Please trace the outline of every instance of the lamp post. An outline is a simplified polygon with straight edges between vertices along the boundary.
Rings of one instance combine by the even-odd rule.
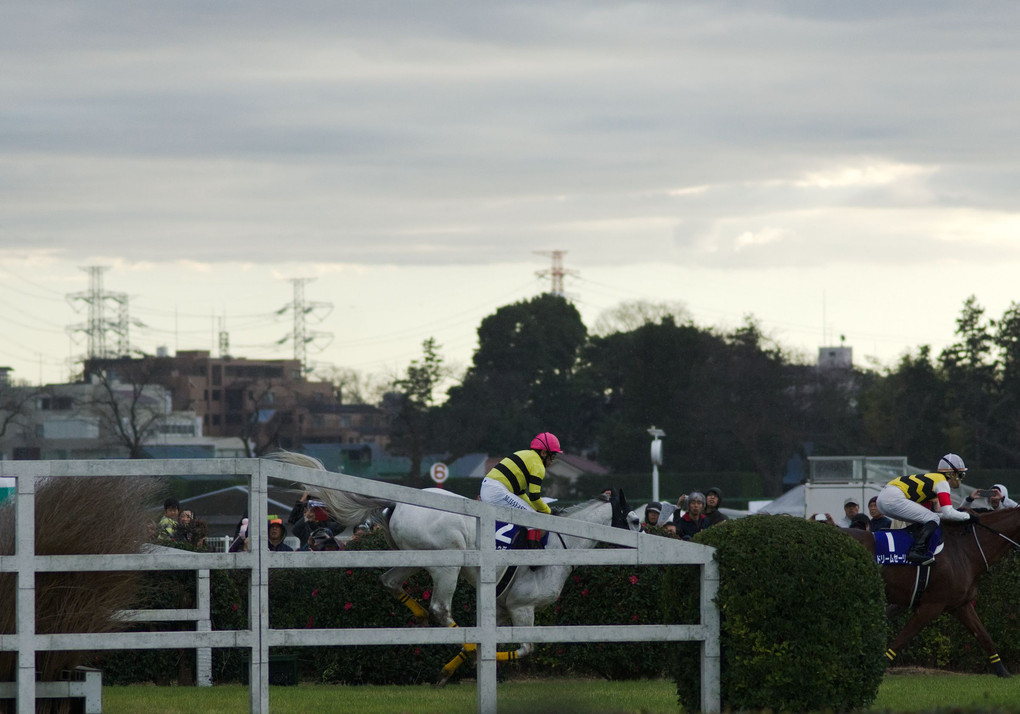
[[[662,464],[662,443],[660,438],[665,436],[665,431],[656,428],[654,425],[646,431],[653,437],[650,450],[652,465],[652,501],[659,501],[659,473],[658,469]]]

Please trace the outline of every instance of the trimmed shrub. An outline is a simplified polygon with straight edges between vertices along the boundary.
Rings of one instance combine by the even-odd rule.
[[[828,525],[790,517],[761,515],[732,520],[702,532],[694,540],[715,547],[721,575],[717,601],[721,618],[721,685],[723,710],[771,709],[777,711],[833,710],[847,711],[868,706],[876,696],[882,676],[885,626],[883,587],[878,569],[860,545]],[[699,593],[693,568],[673,568],[666,574],[663,610],[669,622],[697,622]],[[673,665],[679,701],[688,711],[700,708],[698,643],[678,643]]]

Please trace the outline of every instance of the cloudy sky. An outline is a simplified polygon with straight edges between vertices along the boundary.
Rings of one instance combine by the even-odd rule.
[[[450,363],[468,364],[480,320],[500,307],[548,288],[549,250],[565,251],[566,289],[590,327],[603,311],[628,300],[682,301],[700,325],[731,327],[752,313],[781,344],[809,355],[844,336],[857,364],[892,364],[905,349],[950,344],[961,305],[972,293],[994,318],[1018,299],[1020,188],[1018,3],[921,2],[315,2],[96,2],[7,3],[0,13],[0,363],[31,382],[63,380],[86,347],[88,266],[102,266],[106,318],[116,317],[117,296],[128,297],[133,348],[218,349],[217,332],[225,327],[235,356],[288,358],[294,281],[303,280],[313,361],[377,373],[401,370],[433,335]]]

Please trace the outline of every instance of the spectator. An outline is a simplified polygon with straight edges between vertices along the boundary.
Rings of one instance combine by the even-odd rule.
[[[267,546],[269,551],[286,552],[291,552],[294,550],[283,541],[287,534],[286,529],[281,519],[274,518],[269,521],[268,528],[268,537]]]
[[[693,536],[700,532],[709,526],[707,517],[704,515],[705,499],[704,495],[699,492],[693,492],[686,497],[687,511],[678,520],[674,519],[677,534],[684,540],[691,540]]]
[[[180,505],[177,499],[173,498],[167,498],[163,503],[164,512],[158,524],[157,531],[157,538],[163,540],[170,540],[174,539],[178,523],[177,519],[180,511]]]
[[[877,505],[877,496],[873,496],[868,503],[870,518],[870,531],[887,530],[892,529],[892,520],[882,514]]]
[[[206,520],[195,518],[190,525],[188,533],[189,542],[197,548],[205,550],[207,547],[206,541],[208,530]]]
[[[368,535],[371,531],[368,521],[357,525],[354,529],[353,534],[353,538],[358,538],[365,535]]]
[[[856,513],[850,520],[850,524],[849,528],[854,529],[858,529],[868,531],[870,530],[870,521],[869,517],[862,513]]]
[[[716,487],[711,487],[705,493],[706,504],[704,512],[710,526],[718,524],[728,520],[728,517],[718,510],[721,506],[722,497],[720,489]]]
[[[300,542],[305,543],[312,532],[320,528],[328,528],[334,534],[342,532],[344,527],[329,517],[325,503],[316,499],[308,498],[306,494],[298,504],[303,508],[303,514],[293,527],[291,532]],[[291,518],[295,514],[292,510]]]
[[[966,498],[964,506],[970,506],[976,498],[986,497],[989,507],[987,510],[996,511],[1002,508],[1013,508],[1018,506],[1017,502],[1009,498],[1008,489],[1003,484],[995,484],[989,489],[979,490],[975,490]]]
[[[849,528],[851,524],[851,519],[860,512],[858,500],[856,497],[850,497],[844,500],[844,517],[838,520],[835,524],[842,528]]]
[[[306,543],[301,547],[300,551],[339,551],[340,547],[336,540],[334,533],[329,527],[318,527],[308,537]]]
[[[174,541],[189,542],[189,534],[194,518],[194,512],[188,509],[180,510],[174,533]]]
[[[658,523],[662,508],[662,503],[655,501],[648,503],[645,509],[645,517],[644,521],[641,525],[642,532],[647,532],[651,528],[656,528],[660,527]]]
[[[816,513],[811,515],[808,519],[809,520],[826,523],[835,527],[837,525],[829,513]]]

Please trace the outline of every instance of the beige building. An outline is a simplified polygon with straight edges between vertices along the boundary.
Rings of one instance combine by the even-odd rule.
[[[144,357],[140,359],[88,360],[85,367],[85,374],[104,369],[124,372],[118,378],[142,380],[163,385],[168,389],[173,411],[193,412],[201,422],[204,435],[214,438],[237,437],[257,455],[272,447],[295,449],[310,443],[378,443],[385,448],[387,425],[382,412],[374,407],[362,405],[341,406],[332,383],[306,380],[298,359],[258,360],[229,357],[214,357],[207,351],[178,351],[175,356]]]

